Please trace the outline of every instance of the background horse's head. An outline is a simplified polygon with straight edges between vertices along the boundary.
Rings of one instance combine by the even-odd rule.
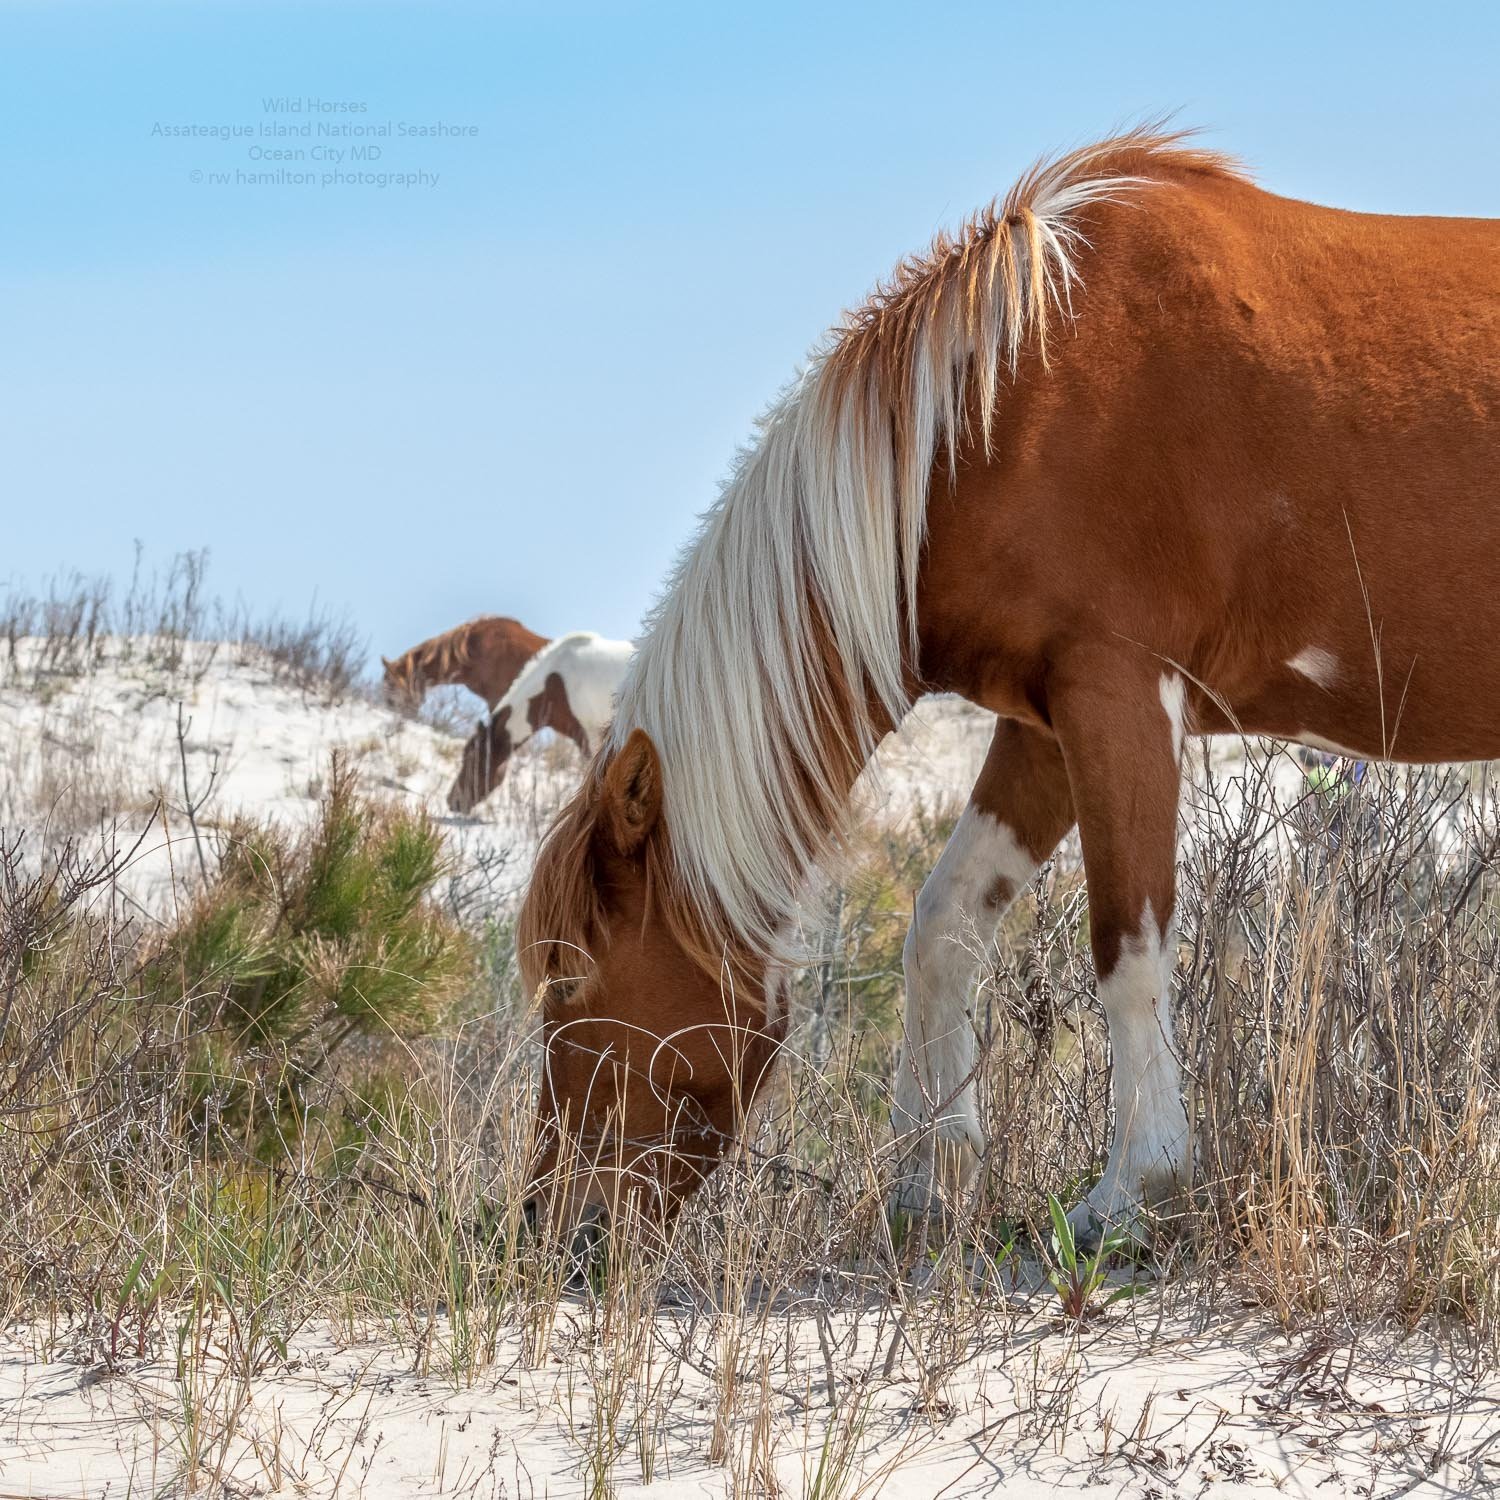
[[[479,724],[465,745],[459,772],[449,791],[447,802],[451,811],[465,815],[486,798],[502,781],[514,745],[508,729],[512,708],[507,704]]]
[[[775,1058],[785,1017],[764,962],[725,946],[710,952],[700,925],[676,888],[664,818],[661,764],[649,736],[637,729],[616,753],[605,752],[552,830],[538,857],[518,934],[523,977],[543,1003],[545,1064],[539,1100],[533,1195],[554,1226],[565,1231],[601,1209],[616,1216],[632,1194],[645,1214],[663,1218],[717,1165]]]
[[[383,671],[382,696],[387,706],[399,712],[412,713],[421,705],[426,688],[415,651],[410,651],[394,660],[381,657]]]
[[[482,616],[416,645],[392,662],[382,657],[384,698],[388,706],[409,714],[419,708],[428,690],[442,684],[459,684],[480,696],[493,711],[522,669],[548,642],[510,617]]]

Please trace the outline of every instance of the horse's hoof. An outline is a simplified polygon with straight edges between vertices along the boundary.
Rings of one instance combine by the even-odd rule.
[[[944,1212],[940,1195],[927,1184],[912,1179],[899,1184],[890,1190],[887,1202],[888,1214],[893,1217],[902,1215],[914,1218],[935,1216]]]
[[[887,1201],[887,1221],[900,1240],[909,1241],[912,1236],[926,1233],[930,1240],[939,1240],[944,1237],[949,1220],[949,1211],[939,1197],[915,1192],[894,1192]]]
[[[1073,1235],[1075,1249],[1082,1253],[1095,1254],[1102,1248],[1107,1238],[1111,1238],[1121,1249],[1144,1245],[1147,1235],[1147,1226],[1143,1211],[1138,1204],[1130,1203],[1103,1210],[1086,1198],[1074,1207],[1066,1216]]]
[[[568,1236],[564,1251],[566,1270],[565,1287],[571,1292],[597,1290],[608,1270],[610,1242],[610,1224],[608,1212],[598,1207],[590,1206]]]
[[[1102,1246],[1107,1229],[1105,1222],[1088,1201],[1084,1200],[1071,1209],[1066,1216],[1073,1237],[1074,1249],[1082,1253],[1092,1254]]]

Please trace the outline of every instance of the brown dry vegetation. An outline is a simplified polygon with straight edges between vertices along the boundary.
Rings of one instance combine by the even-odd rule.
[[[175,1432],[181,1484],[211,1487],[230,1453],[252,1386],[314,1322],[353,1335],[374,1328],[462,1386],[502,1358],[534,1365],[565,1356],[578,1375],[569,1423],[585,1492],[605,1496],[622,1476],[648,1477],[681,1425],[684,1381],[696,1391],[696,1448],[745,1494],[775,1493],[773,1439],[787,1412],[822,1408],[810,1494],[860,1494],[880,1478],[858,1462],[882,1381],[903,1380],[932,1421],[974,1361],[1011,1349],[1026,1321],[1057,1314],[1042,1271],[1058,1254],[1048,1229],[1047,1195],[1071,1201],[1096,1171],[1107,1141],[1107,1045],[1093,990],[1078,860],[1066,847],[1017,905],[984,968],[975,1021],[993,1039],[982,1081],[992,1145],[981,1179],[943,1225],[890,1218],[888,1096],[901,1004],[900,947],[913,897],[947,830],[941,815],[896,832],[870,830],[810,943],[819,959],[799,976],[793,1039],[742,1145],[663,1245],[623,1224],[589,1279],[559,1250],[521,1235],[519,1202],[535,1077],[534,1016],[513,975],[509,914],[474,889],[446,914],[412,893],[441,885],[436,848],[416,824],[394,840],[391,820],[336,776],[322,820],[299,846],[241,827],[224,873],[168,937],[144,933],[108,899],[111,871],[72,850],[32,877],[8,847],[0,925],[0,1273],[6,1322],[28,1327],[39,1351],[106,1372],[165,1358],[186,1394]],[[1439,1335],[1486,1381],[1500,1335],[1500,1036],[1494,860],[1500,841],[1485,772],[1396,771],[1327,777],[1281,814],[1250,762],[1246,785],[1203,801],[1185,857],[1177,981],[1199,1167],[1194,1203],[1113,1279],[1153,1288],[1131,1316],[1212,1318],[1254,1306],[1313,1350],[1349,1346],[1377,1327]],[[318,928],[310,871],[334,843],[355,873],[334,894],[361,931]],[[1078,1415],[1037,1388],[1030,1424],[1041,1435]],[[370,901],[371,880],[401,862],[402,900]],[[431,973],[415,972],[411,954],[442,940]],[[1435,1449],[1406,1455],[1421,1471],[1446,1458]],[[287,1000],[279,1020],[263,1003],[268,987]]]
[[[1500,1345],[1500,888],[1500,826],[1487,767],[1440,771],[1315,769],[1290,805],[1253,755],[1234,780],[1197,778],[1182,871],[1177,990],[1198,1164],[1194,1200],[1136,1258],[1067,1271],[1050,1227],[1049,1199],[1075,1200],[1102,1162],[1108,1135],[1108,1054],[1088,953],[1088,908],[1076,849],[1066,845],[1007,917],[999,946],[971,937],[983,959],[974,1018],[991,1043],[980,1080],[991,1144],[981,1177],[941,1224],[890,1215],[889,1095],[902,1006],[900,949],[914,898],[951,825],[953,808],[866,829],[810,932],[785,1056],[738,1149],[664,1243],[626,1223],[587,1277],[563,1250],[519,1233],[536,1064],[534,1009],[514,977],[510,909],[485,863],[453,869],[431,824],[364,798],[351,775],[334,769],[319,817],[300,836],[243,823],[213,836],[216,872],[166,928],[131,913],[95,828],[122,859],[157,810],[126,794],[98,748],[80,806],[55,798],[51,830],[9,828],[0,857],[0,1315],[34,1360],[69,1360],[87,1382],[153,1385],[171,1488],[224,1495],[295,1481],[290,1440],[260,1424],[257,1384],[301,1365],[309,1339],[335,1345],[375,1334],[413,1370],[466,1390],[511,1370],[560,1370],[572,1484],[597,1497],[690,1458],[719,1467],[731,1495],[786,1494],[786,1444],[807,1456],[792,1492],[826,1499],[872,1493],[974,1397],[975,1370],[1002,1370],[1010,1404],[982,1451],[1061,1452],[1065,1433],[1088,1426],[1096,1460],[1159,1485],[1191,1480],[1201,1459],[1084,1402],[1079,1352],[1101,1329],[1157,1349],[1168,1326],[1223,1345],[1248,1316],[1290,1340],[1264,1400],[1278,1425],[1304,1396],[1371,1425],[1372,1466],[1401,1485],[1455,1463],[1477,1489],[1498,1433],[1464,1437],[1456,1414],[1489,1399]],[[84,585],[8,606],[9,686],[44,693],[50,678],[89,671],[124,628],[166,678],[197,670],[209,629],[198,559],[121,600]],[[1390,1362],[1392,1342],[1444,1350],[1448,1373],[1425,1397],[1431,1420],[1407,1425],[1348,1394],[1353,1369]],[[356,658],[342,633],[316,625],[238,637],[320,697],[348,692]],[[564,780],[541,757],[524,768],[541,828]],[[1064,1355],[1042,1359],[1037,1329],[1064,1329]],[[61,828],[83,841],[46,848]]]

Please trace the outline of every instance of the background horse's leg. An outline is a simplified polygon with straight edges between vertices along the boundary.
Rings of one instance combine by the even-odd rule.
[[[1187,1173],[1189,1148],[1170,1006],[1177,816],[1184,723],[1184,680],[1147,653],[1132,647],[1075,655],[1059,665],[1049,699],[1052,720],[1065,758],[1082,843],[1089,898],[1090,932],[1101,1003],[1106,1015],[1111,1043],[1114,1138],[1102,1178],[1071,1217],[1076,1228],[1094,1231],[1102,1224],[1131,1225],[1142,1203],[1165,1203],[1177,1193]]]
[[[973,1086],[980,1051],[971,995],[973,973],[1002,915],[1073,822],[1066,770],[1056,742],[1043,733],[1002,719],[962,817],[919,896],[903,954],[907,998],[904,1045],[896,1077],[893,1126],[905,1144],[897,1202],[922,1212],[932,1205],[940,1178],[951,1192],[965,1185],[986,1145]]]

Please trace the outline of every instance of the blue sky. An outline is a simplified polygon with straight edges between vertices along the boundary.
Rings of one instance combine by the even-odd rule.
[[[313,599],[348,614],[386,654],[482,610],[514,614],[548,634],[585,626],[629,636],[751,424],[823,327],[906,252],[1009,183],[1034,154],[1170,108],[1246,159],[1273,190],[1361,209],[1493,215],[1500,210],[1499,11],[1491,5],[945,4],[487,4],[242,0],[0,3],[0,422],[7,501],[0,579],[35,584],[64,569],[128,574],[134,538],[158,564],[185,547],[211,549],[211,586],[256,608],[301,613]],[[476,126],[475,137],[373,138],[380,160],[287,164],[249,158],[251,146],[351,147],[353,139],[163,138],[154,125],[251,126],[278,119]],[[333,170],[437,175],[412,187],[321,182]],[[276,96],[365,104],[364,114],[270,112]],[[244,183],[237,172],[314,171],[309,185]]]

